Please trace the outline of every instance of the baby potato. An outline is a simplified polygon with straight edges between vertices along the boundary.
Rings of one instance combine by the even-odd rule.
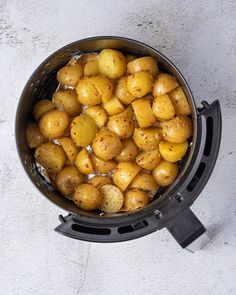
[[[112,49],[103,49],[99,54],[98,61],[99,71],[106,76],[111,79],[115,79],[119,78],[125,74],[126,70],[126,61],[124,55],[119,51]]]
[[[133,133],[134,129],[134,121],[131,119],[119,117],[117,118],[110,118],[107,125],[108,129],[116,134],[122,139],[127,139],[131,137]]]
[[[156,119],[154,115],[151,107],[150,102],[148,99],[139,99],[132,102],[132,106],[137,120],[140,127],[143,128],[149,127],[153,125],[156,121]]]
[[[173,105],[168,94],[165,94],[154,98],[153,103],[152,110],[154,115],[155,115],[158,120],[168,120],[173,118],[175,114],[175,110]]]
[[[83,110],[83,112],[93,118],[95,122],[99,128],[103,127],[106,124],[107,120],[107,114],[103,107],[99,106],[91,106],[87,108]]]
[[[78,186],[77,187],[74,194],[73,199],[74,203],[80,208],[89,211],[93,210],[98,209],[101,203],[101,195],[98,189],[96,188],[91,184],[90,184],[85,183]]]
[[[134,55],[130,54],[126,55],[125,56],[126,62],[127,64],[132,61],[138,58]]]
[[[71,163],[75,163],[74,162],[77,156],[79,150],[74,141],[69,137],[61,137],[63,138],[59,138],[58,140],[62,147],[66,155]]]
[[[179,86],[179,84],[175,77],[169,74],[165,73],[160,73],[154,83],[153,90],[153,95],[154,97],[162,95],[167,93]]]
[[[94,52],[92,53],[83,53],[76,62],[82,64],[80,65],[85,66],[85,64],[90,63],[88,62],[98,61],[98,53]]]
[[[98,75],[99,73],[98,61],[96,60],[92,61],[90,61],[85,64],[84,67],[83,71],[84,75],[85,76],[89,76]]]
[[[188,143],[187,141],[182,143],[172,143],[165,141],[161,141],[159,145],[159,150],[162,157],[164,159],[170,162],[175,162],[179,161],[183,158],[187,151],[188,147]]]
[[[81,115],[74,118],[71,124],[71,136],[74,141],[78,147],[79,146],[85,147],[90,144],[91,144],[98,130],[98,128],[93,118],[86,114],[81,114]]]
[[[72,166],[67,166],[62,169],[56,177],[56,184],[59,191],[66,195],[72,195],[75,191],[76,187],[84,182],[84,175],[78,170],[76,166],[70,165]]]
[[[191,113],[190,107],[187,99],[182,87],[177,87],[169,93],[169,95],[175,110],[175,113],[178,115],[190,115]]]
[[[105,212],[108,213],[114,213],[119,212],[123,204],[124,199],[123,194],[120,190],[120,189],[113,185],[109,184],[101,187],[100,186],[101,200],[100,209]]]
[[[125,191],[134,178],[139,172],[141,169],[136,163],[132,162],[119,162],[117,166],[114,171],[113,177],[113,181],[115,185],[120,188],[121,191]]]
[[[182,115],[180,115],[170,120],[165,122],[162,126],[162,130],[163,138],[168,141],[172,143],[182,143],[188,140],[192,134],[192,123],[190,118],[186,116]]]
[[[101,98],[96,88],[91,79],[91,77],[83,77],[79,82],[76,88],[76,90],[78,97],[79,102],[82,104],[92,105],[96,105],[101,103]]]
[[[59,173],[62,169],[65,164],[66,160],[66,156],[61,146],[58,145],[53,143],[45,143],[41,145],[35,150],[35,157],[36,161],[40,164],[50,173]]]
[[[65,111],[68,115],[73,117],[79,115],[81,111],[81,106],[76,93],[75,90],[68,89],[66,90],[58,90],[58,91],[54,93],[52,100],[58,110]]]
[[[164,160],[162,160],[153,171],[152,174],[159,186],[168,186],[173,183],[176,178],[178,174],[178,166],[176,163],[172,163],[168,161]]]
[[[140,98],[151,92],[152,88],[152,82],[153,78],[151,74],[148,72],[141,71],[133,74],[127,77],[127,90],[134,96]]]
[[[77,63],[73,64],[67,65],[61,68],[57,73],[57,81],[63,85],[71,86],[75,87],[78,83],[82,76],[83,72],[82,67],[79,63]]]
[[[114,160],[110,160],[106,161],[102,159],[101,159],[94,154],[91,154],[90,156],[93,168],[94,168],[94,170],[102,174],[107,173],[111,171],[115,168],[117,164]]]
[[[52,110],[55,109],[55,105],[54,104],[51,100],[45,99],[41,100],[39,100],[34,106],[33,111],[33,115],[36,121],[39,121],[42,116],[47,112]]]
[[[143,71],[147,71],[154,76],[156,76],[158,72],[158,68],[157,61],[153,58],[149,56],[145,56],[145,57],[138,58],[134,60],[129,62],[127,65],[127,70],[128,74],[132,74]]]
[[[121,118],[119,117],[124,118],[133,119],[133,111],[131,106],[128,106],[125,110],[117,114],[110,117],[111,118]]]
[[[91,178],[87,181],[90,185],[91,184],[98,189],[99,189],[103,186],[109,184],[111,184],[112,183],[110,178],[108,176],[104,176],[98,175],[96,176],[95,176]]]
[[[105,109],[109,115],[115,115],[120,113],[124,111],[125,109],[124,107],[116,96],[114,96],[107,102],[103,104],[105,105],[103,105]]]
[[[159,143],[162,139],[162,133],[161,128],[157,127],[148,127],[150,128],[143,129],[139,128],[135,128],[133,136],[133,139],[137,146],[141,149],[145,151],[156,149],[159,147]]]
[[[135,188],[133,188],[126,192],[124,198],[124,210],[127,211],[132,211],[145,207],[148,203],[149,201],[147,193],[139,189]]]
[[[79,170],[80,171],[85,174],[89,174],[94,172],[94,171],[90,157],[88,151],[84,148],[82,148],[80,152],[78,154],[75,161],[75,164]]]
[[[142,172],[142,170],[133,180],[130,185],[130,188],[134,188],[139,189],[146,191],[151,191],[153,192],[157,190],[158,189],[158,185],[156,181],[152,175],[146,172]]]
[[[135,96],[128,92],[127,87],[127,77],[125,76],[123,77],[121,77],[118,81],[115,90],[115,94],[118,98],[123,104],[128,105],[136,98]]]
[[[53,110],[44,114],[41,118],[39,122],[39,128],[42,133],[46,138],[51,139],[55,139],[60,137],[64,135],[65,132],[69,125],[69,117],[67,113],[62,111],[57,110]]]
[[[112,82],[106,77],[102,75],[96,75],[98,76],[94,76],[90,77],[90,79],[97,91],[100,97],[102,102],[105,103],[109,101],[111,99],[113,90],[114,87]]]
[[[135,160],[135,159],[137,155],[139,150],[137,146],[134,142],[133,139],[129,138],[131,139],[124,140],[122,143],[123,146],[121,151],[115,158],[116,161],[121,162],[127,162]]]
[[[113,159],[113,158],[119,154],[122,148],[122,144],[119,138],[115,133],[108,130],[104,130],[106,131],[101,131],[97,133],[92,145],[93,150],[97,157],[98,157],[106,161]]]
[[[29,123],[26,130],[26,135],[27,143],[30,148],[36,148],[45,142],[47,141],[39,129],[39,128],[37,124],[38,123],[30,122]]]
[[[152,170],[158,165],[161,160],[161,156],[159,150],[160,149],[152,149],[154,150],[146,151],[141,151],[136,158],[136,163],[142,168],[148,170]]]

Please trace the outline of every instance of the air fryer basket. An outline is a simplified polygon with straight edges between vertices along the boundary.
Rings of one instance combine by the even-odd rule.
[[[184,78],[175,66],[164,56],[158,51],[142,43],[130,39],[119,37],[94,37],[75,42],[60,49],[47,58],[36,70],[31,76],[24,89],[19,102],[16,118],[16,142],[21,161],[29,177],[39,191],[55,204],[69,212],[66,217],[60,216],[61,224],[57,227],[56,231],[73,238],[96,242],[112,242],[129,240],[140,237],[166,226],[183,248],[187,246],[206,231],[204,227],[189,208],[207,183],[215,164],[219,150],[221,134],[221,116],[219,102],[215,101],[210,105],[206,102],[202,102],[202,107],[197,110],[191,92]],[[96,213],[81,210],[69,200],[65,198],[46,181],[37,171],[32,153],[27,145],[25,132],[27,124],[31,117],[33,106],[38,99],[50,98],[57,86],[56,73],[73,55],[89,52],[99,51],[104,48],[113,48],[118,49],[125,53],[130,53],[140,56],[149,55],[157,59],[162,68],[175,76],[184,90],[189,102],[192,111],[193,127],[193,133],[191,149],[183,162],[180,173],[177,179],[166,191],[158,192],[158,197],[145,208],[132,213],[126,213],[100,216]]]

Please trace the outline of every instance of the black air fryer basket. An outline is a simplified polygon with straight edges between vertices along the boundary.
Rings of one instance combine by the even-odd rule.
[[[94,37],[72,43],[55,52],[42,63],[31,76],[24,89],[19,102],[16,118],[16,139],[18,151],[23,165],[30,179],[43,195],[55,204],[69,212],[67,216],[59,216],[60,222],[55,231],[72,238],[94,242],[119,242],[138,238],[160,229],[166,227],[183,248],[187,247],[205,232],[205,228],[190,209],[191,206],[206,184],[212,172],[218,155],[221,137],[221,114],[218,99],[210,104],[203,100],[201,107],[197,108],[187,83],[177,68],[164,56],[158,51],[142,43],[130,39],[119,37]],[[57,87],[56,72],[63,66],[75,55],[90,52],[99,51],[105,48],[111,48],[118,49],[125,53],[131,53],[137,56],[153,56],[165,71],[169,72],[177,78],[187,97],[192,111],[193,129],[192,143],[189,154],[184,161],[179,175],[175,182],[166,190],[158,193],[158,197],[146,207],[135,212],[123,213],[101,216],[96,213],[83,211],[72,202],[64,197],[45,180],[37,170],[32,153],[26,143],[26,127],[31,117],[33,106],[38,99],[50,98]]]

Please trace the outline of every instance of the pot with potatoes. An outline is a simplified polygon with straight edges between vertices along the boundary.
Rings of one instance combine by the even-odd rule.
[[[183,248],[189,247],[207,231],[190,208],[206,184],[214,167],[219,150],[221,134],[221,116],[219,103],[217,100],[209,104],[204,100],[197,108],[187,83],[177,68],[159,51],[137,41],[119,37],[95,37],[78,41],[61,48],[46,59],[31,76],[24,89],[19,102],[16,118],[16,139],[19,156],[30,179],[43,195],[52,202],[69,213],[65,216],[59,216],[61,224],[54,230],[69,237],[94,242],[117,242],[137,238],[166,227]]]

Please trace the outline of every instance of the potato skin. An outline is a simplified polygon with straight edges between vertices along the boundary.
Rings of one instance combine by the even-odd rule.
[[[148,72],[138,72],[127,77],[127,90],[134,96],[138,98],[140,98],[151,92],[152,88],[152,82],[153,78],[151,74]]]
[[[165,141],[161,141],[159,145],[160,155],[161,153],[162,158],[170,162],[175,162],[179,161],[183,158],[187,151],[188,147],[188,143],[187,141],[182,143],[172,143]]]
[[[99,54],[98,61],[99,71],[106,76],[111,79],[115,79],[119,78],[125,74],[126,70],[126,61],[124,55],[119,51],[112,49],[103,49]]]
[[[61,68],[57,73],[57,81],[63,85],[71,86],[75,87],[78,83],[82,76],[83,71],[82,70],[82,66],[78,63],[75,64],[67,65]]]
[[[190,107],[187,99],[182,87],[177,87],[169,93],[170,98],[174,107],[176,115],[190,115],[191,113]]]
[[[97,157],[94,153],[90,155],[91,160],[94,170],[98,172],[103,174],[106,173],[110,172],[110,171],[114,170],[117,164],[114,160],[110,160],[106,161]]]
[[[111,99],[114,87],[112,83],[106,76],[102,75],[99,75],[90,77],[92,83],[96,89],[102,102],[105,103],[109,101]]]
[[[177,176],[179,171],[178,166],[176,163],[172,163],[168,161],[164,160],[162,160],[153,171],[152,174],[159,186],[168,186],[173,183]]]
[[[165,122],[162,126],[162,130],[163,138],[167,141],[171,142],[172,143],[182,143],[188,140],[192,134],[192,122],[190,118],[186,116],[180,115],[170,120]]]
[[[169,74],[165,73],[160,73],[154,83],[153,88],[153,95],[154,97],[162,95],[167,93],[179,86],[179,84],[175,77]]]
[[[84,175],[73,165],[69,166],[66,166],[57,174],[56,179],[56,184],[59,191],[66,195],[72,195],[75,191],[76,187],[84,182]]]
[[[60,137],[64,135],[65,132],[69,125],[69,117],[67,113],[62,111],[57,110],[53,110],[48,112],[43,115],[39,122],[39,128],[41,132],[44,136],[45,137],[49,139],[55,139]]]
[[[103,127],[106,124],[107,120],[108,117],[106,112],[102,106],[91,106],[87,108],[83,110],[83,112],[88,115],[92,117],[99,128]]]
[[[125,162],[134,161],[137,155],[139,150],[137,146],[134,142],[132,138],[125,140],[122,142],[122,146],[123,146],[121,151],[115,158],[116,161],[121,162]]]
[[[47,112],[52,110],[55,109],[55,106],[52,101],[47,99],[42,99],[44,100],[39,100],[34,106],[33,111],[33,115],[36,121],[39,121],[42,116]]]
[[[70,133],[72,138],[78,147],[79,146],[85,147],[90,144],[91,144],[96,135],[98,128],[95,122],[91,117],[86,114],[82,114],[79,116],[74,118],[71,124],[71,129]]]
[[[151,107],[150,102],[148,99],[139,99],[132,102],[132,107],[134,111],[136,118],[140,127],[142,128],[146,128],[152,126],[156,121],[156,119],[154,115]]]
[[[153,58],[149,56],[145,56],[145,57],[138,58],[131,61],[127,64],[127,71],[129,74],[133,74],[137,72],[143,71],[147,71],[154,76],[156,76],[158,72],[158,66],[157,61]]]
[[[107,125],[108,129],[116,134],[122,139],[127,139],[131,137],[133,133],[134,129],[134,121],[131,119],[125,118],[119,117],[121,118],[110,118]]]
[[[130,185],[130,188],[135,188],[140,189],[146,191],[151,191],[153,192],[157,190],[158,189],[158,185],[156,181],[152,175],[146,172],[142,171],[133,179],[133,180]]]
[[[119,212],[123,204],[123,200],[124,200],[123,194],[120,190],[120,189],[113,185],[109,184],[101,187],[100,186],[101,200],[100,209],[105,212],[108,213],[114,213]]]
[[[136,97],[130,93],[127,89],[127,76],[123,76],[125,77],[121,77],[118,81],[115,90],[115,94],[118,98],[123,104],[128,105],[134,100],[135,100]]]
[[[40,164],[50,173],[59,173],[62,169],[64,166],[66,161],[66,157],[65,153],[62,148],[62,147],[53,143],[45,143],[41,145],[35,150],[35,157],[36,161]]]
[[[84,183],[84,184],[79,185],[76,189],[73,198],[73,200],[76,205],[82,209],[89,211],[94,210],[99,208],[101,201],[101,195],[98,189],[93,186],[94,185]]]
[[[144,207],[148,204],[149,201],[147,193],[141,190],[134,188],[126,192],[124,198],[124,210],[127,211],[132,211],[143,208]]]
[[[46,140],[45,138],[39,129],[37,123],[31,122],[29,122],[28,126],[27,124],[26,135],[27,143],[30,148],[36,148],[42,144],[46,142]]]
[[[89,174],[94,172],[94,171],[90,157],[89,153],[88,152],[84,147],[78,154],[76,158],[75,163],[76,166],[79,170],[81,172],[84,174]]]
[[[152,149],[157,149],[159,145],[159,143],[162,139],[163,138],[161,129],[158,127],[148,127],[150,128],[143,129],[139,128],[135,128],[133,136],[133,139],[137,146],[141,149],[145,151],[154,150]]]
[[[125,109],[124,107],[116,96],[114,96],[107,102],[103,104],[105,105],[103,105],[105,109],[109,115],[116,115],[124,111]]]
[[[175,110],[173,105],[168,94],[165,94],[154,98],[153,103],[152,109],[153,113],[158,120],[169,120],[173,118],[175,114]]]
[[[159,164],[161,160],[161,156],[158,148],[153,150],[147,151],[141,151],[136,158],[136,163],[142,168],[148,170],[152,170]]]
[[[122,144],[119,138],[115,133],[108,130],[104,131],[101,131],[97,133],[92,145],[93,150],[96,156],[106,161],[112,159],[119,154],[122,148]]]
[[[90,61],[85,64],[83,70],[84,76],[89,76],[98,75],[99,73],[98,61],[96,60],[92,60],[94,61]]]
[[[128,106],[125,110],[117,114],[110,117],[111,118],[124,118],[133,119],[133,111],[131,106]]]
[[[62,147],[66,155],[71,163],[74,163],[75,160],[79,150],[74,141],[69,137],[61,137],[63,138],[59,138],[58,140]]]
[[[95,176],[91,178],[87,181],[90,185],[91,184],[98,189],[99,189],[103,186],[109,184],[111,184],[112,183],[110,178],[108,176],[104,176],[98,175],[96,176]]]
[[[92,82],[91,77],[83,77],[79,82],[77,86],[76,85],[76,90],[78,97],[79,102],[82,104],[93,105],[97,105],[101,103],[101,98],[95,86]]]

